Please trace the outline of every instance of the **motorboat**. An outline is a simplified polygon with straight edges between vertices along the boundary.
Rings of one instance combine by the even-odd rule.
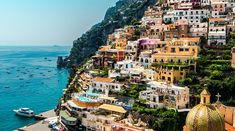
[[[20,108],[17,110],[13,110],[17,115],[22,116],[29,117],[33,117],[34,116],[34,112],[28,108]]]

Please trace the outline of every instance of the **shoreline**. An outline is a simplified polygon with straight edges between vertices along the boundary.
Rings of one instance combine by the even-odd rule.
[[[49,123],[46,123],[45,120],[46,119],[56,117],[56,115],[54,111],[54,109],[53,109],[46,111],[39,114],[36,116],[41,116],[46,118],[41,120],[38,120],[35,122],[19,128],[18,128],[13,131],[33,131],[31,130],[36,131],[49,131],[52,129],[48,127]]]

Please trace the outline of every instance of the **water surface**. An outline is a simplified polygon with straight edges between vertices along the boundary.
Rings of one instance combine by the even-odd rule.
[[[70,47],[0,47],[0,119],[0,131],[12,131],[12,130],[26,125],[36,121],[33,119],[27,118],[23,118],[15,115],[12,110],[21,107],[28,107],[32,109],[37,113],[46,111],[55,107],[59,99],[62,94],[62,89],[66,86],[67,82],[68,72],[65,70],[57,70],[56,65],[57,55],[68,55]]]

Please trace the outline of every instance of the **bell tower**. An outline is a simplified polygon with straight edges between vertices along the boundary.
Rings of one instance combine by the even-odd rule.
[[[200,97],[201,95],[201,102],[199,103],[204,104],[210,104],[210,98],[211,94],[209,93],[207,89],[205,89],[201,92]]]

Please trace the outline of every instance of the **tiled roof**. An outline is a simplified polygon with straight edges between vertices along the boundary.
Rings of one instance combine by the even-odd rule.
[[[200,39],[200,37],[183,37],[185,38],[180,38],[177,40],[182,41],[199,41]]]
[[[209,18],[209,21],[216,21],[221,20],[221,21],[226,19],[222,18]]]
[[[102,109],[116,112],[122,113],[126,113],[127,112],[123,107],[114,105],[107,104],[103,104],[97,108]]]
[[[93,79],[95,80],[93,81],[104,82],[109,82],[109,83],[114,81],[112,80],[114,79],[102,77],[97,77]]]
[[[103,47],[98,50],[100,51],[108,51],[110,48],[110,46],[103,46]]]

